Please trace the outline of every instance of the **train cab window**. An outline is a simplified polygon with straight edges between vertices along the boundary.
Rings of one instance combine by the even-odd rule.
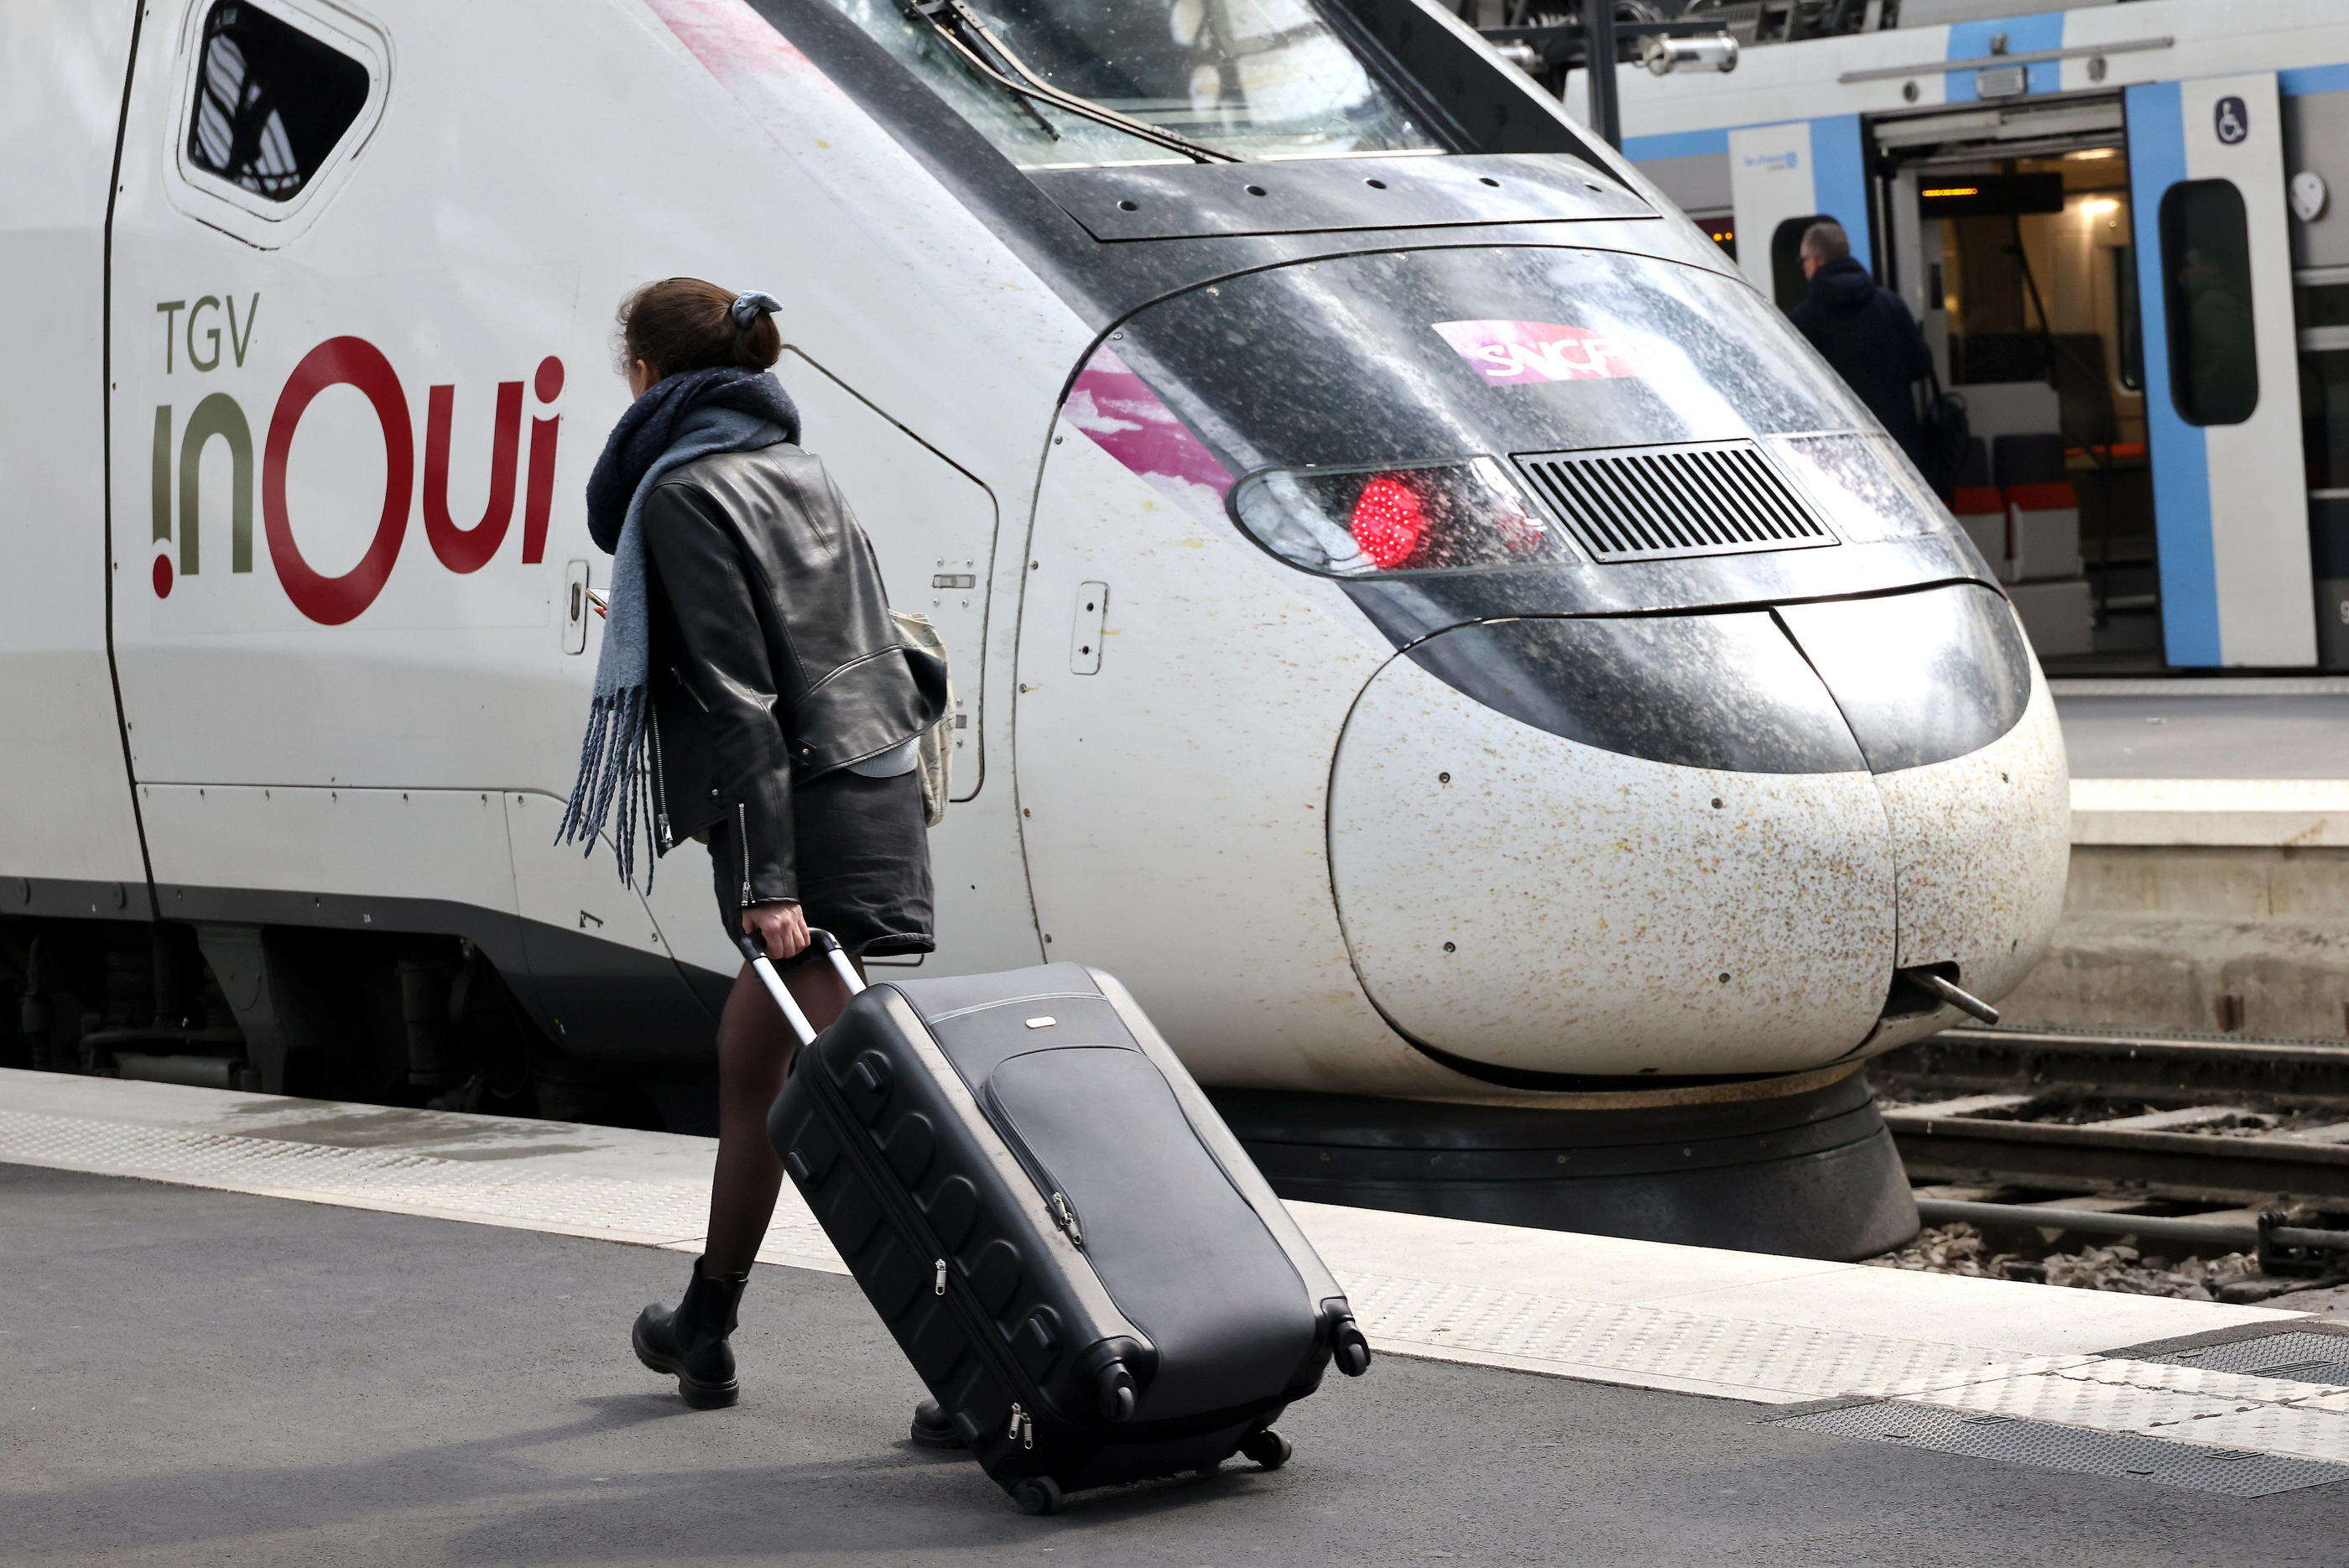
[[[1019,166],[1030,169],[1185,161],[1183,140],[1249,160],[1445,151],[1430,129],[1315,0],[966,0],[915,14],[896,0],[833,0],[853,22],[943,97]]]
[[[219,0],[204,19],[186,151],[191,166],[274,203],[292,201],[320,170],[367,105],[370,79],[366,65],[247,0]]]
[[[2163,195],[2158,214],[2173,404],[2183,420],[2199,426],[2235,424],[2249,419],[2259,402],[2258,369],[2253,335],[2252,287],[2245,204],[2233,182],[2224,180],[2199,180],[2175,184]]]

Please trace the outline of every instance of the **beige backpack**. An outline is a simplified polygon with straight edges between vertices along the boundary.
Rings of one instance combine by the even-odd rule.
[[[950,794],[950,765],[955,716],[955,704],[949,674],[941,717],[919,737],[919,766],[926,826],[934,828],[945,819]],[[905,647],[930,653],[950,670],[946,646],[933,623],[922,614],[894,608],[890,611]]]

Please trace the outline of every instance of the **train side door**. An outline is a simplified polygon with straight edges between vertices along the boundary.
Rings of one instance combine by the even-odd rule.
[[[133,38],[134,6],[18,7],[0,26],[0,276],[8,279],[12,307],[0,319],[0,358],[16,380],[0,430],[0,537],[6,541],[0,583],[0,912],[14,915],[145,914],[141,851],[108,665],[103,455],[105,375],[99,358],[106,219],[120,85]],[[136,497],[116,496],[117,527],[140,527]]]
[[[994,496],[984,484],[860,396],[837,377],[793,346],[777,367],[802,410],[805,448],[822,457],[874,546],[894,607],[918,612],[932,621],[946,647],[952,671],[956,710],[950,798],[964,803],[979,794],[984,776],[982,708],[988,586],[990,582],[998,511]]]
[[[933,956],[871,960],[874,966],[960,973],[1036,962],[1037,931],[1018,857],[1018,814],[1012,791],[1000,780],[988,787],[990,762],[999,772],[1008,767],[1008,750],[989,758],[984,748],[986,714],[1007,714],[1012,615],[991,626],[988,611],[999,516],[996,494],[982,481],[899,422],[796,345],[787,348],[776,369],[802,410],[805,448],[822,458],[874,545],[894,607],[929,618],[947,649],[955,697],[949,813],[931,833],[938,948]],[[677,936],[679,956],[712,970],[732,967],[698,909],[671,921],[657,895],[655,908]],[[990,633],[999,645],[990,658]],[[679,887],[695,876],[680,872]]]
[[[517,908],[512,857],[494,786],[514,780],[515,725],[465,721],[512,670],[561,670],[563,543],[548,528],[573,283],[546,267],[443,261],[445,247],[402,248],[401,238],[452,216],[420,155],[448,78],[419,30],[400,49],[382,27],[325,0],[185,0],[152,8],[126,124],[113,254],[115,649],[136,777],[166,913],[197,909],[212,888],[431,898],[509,915]]]
[[[144,30],[124,133],[112,255],[114,655],[158,898],[168,918],[458,932],[506,944],[497,961],[532,987],[572,1051],[699,1054],[708,1036],[656,917],[599,862],[554,846],[552,791],[568,784],[590,675],[583,607],[564,603],[588,558],[574,500],[592,446],[580,427],[625,396],[605,366],[607,327],[580,306],[583,271],[620,248],[589,244],[595,196],[619,183],[608,161],[516,157],[581,136],[576,88],[554,71],[518,74],[495,116],[463,117],[485,60],[541,25],[527,7],[398,6],[403,33],[328,0],[155,0]]]
[[[1964,401],[1975,447],[1953,476],[1950,506],[2006,590],[2037,652],[2053,671],[2065,659],[2160,663],[2151,480],[2147,467],[2124,107],[2117,92],[2108,97],[1976,104],[1878,120],[1870,127],[1883,201],[1882,281],[1900,295],[1922,328],[1946,387]]]
[[[2316,641],[2307,502],[2301,462],[2302,422],[2278,82],[2272,72],[2134,86],[2126,91],[2166,656],[2171,666],[2304,667],[2315,663]]]

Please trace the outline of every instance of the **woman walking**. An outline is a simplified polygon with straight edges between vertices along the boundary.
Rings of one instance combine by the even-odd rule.
[[[675,277],[639,289],[621,308],[621,358],[635,400],[612,433],[586,487],[590,534],[614,557],[606,622],[582,763],[561,836],[592,848],[608,822],[623,880],[631,878],[639,838],[655,857],[689,836],[709,845],[720,919],[761,944],[814,1026],[829,1024],[847,1001],[846,990],[810,947],[810,926],[832,931],[853,958],[932,950],[932,888],[919,766],[919,737],[942,713],[947,673],[936,657],[900,643],[871,545],[817,458],[800,449],[797,410],[770,370],[781,350],[771,296]],[[739,1391],[729,1336],[782,1178],[765,1125],[798,1043],[747,965],[739,972],[719,1023],[720,1133],[705,1250],[677,1307],[647,1306],[631,1335],[645,1366],[678,1376],[680,1394],[697,1408],[732,1404]]]

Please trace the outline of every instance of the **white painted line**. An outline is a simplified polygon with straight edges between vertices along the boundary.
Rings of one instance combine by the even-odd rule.
[[[1930,1405],[2098,1430],[2160,1437],[2183,1422],[2237,1412],[2238,1405],[2209,1397],[2037,1376],[1987,1382],[1897,1402]]]
[[[2214,1372],[2209,1369],[2116,1358],[2096,1358],[2033,1374],[1997,1378],[1903,1396],[1891,1403],[1926,1405],[2202,1445],[2349,1464],[2349,1387]]]
[[[2072,1380],[2207,1397],[2243,1406],[2295,1404],[2349,1395],[2349,1386],[2218,1371],[2211,1368],[2106,1356],[2054,1370],[2050,1375]]]
[[[2349,780],[2298,779],[2130,779],[2074,778],[2071,782],[2072,844],[2102,846],[2349,846]]]

